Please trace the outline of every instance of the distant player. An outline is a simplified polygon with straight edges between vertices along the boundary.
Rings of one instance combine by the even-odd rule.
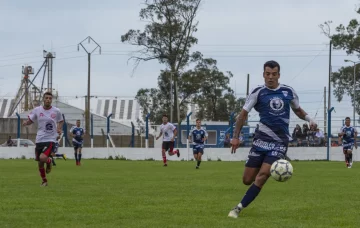
[[[356,150],[357,148],[357,144],[356,140],[357,136],[357,131],[355,127],[350,126],[351,121],[349,117],[345,117],[345,125],[340,129],[339,138],[339,143],[342,142],[343,150],[345,157],[346,166],[351,169],[353,162],[353,155],[352,153],[354,145]]]
[[[51,106],[53,97],[51,92],[46,92],[43,96],[44,105],[37,107],[31,111],[28,117],[28,120],[23,123],[24,126],[30,125],[35,122],[37,122],[38,128],[36,139],[35,160],[38,161],[38,165],[41,178],[42,178],[42,182],[41,186],[48,186],[48,182],[46,178],[46,173],[49,174],[52,168],[52,160],[50,157],[55,148],[55,144],[57,140],[58,135],[62,133],[63,119],[62,114],[58,108]],[[46,164],[46,171],[44,168],[44,164]]]
[[[83,140],[85,131],[84,129],[80,127],[80,120],[77,120],[76,122],[76,126],[72,127],[70,131],[71,136],[73,137],[72,141],[74,149],[74,154],[76,162],[76,165],[79,166],[81,165],[81,160],[82,152]]]
[[[193,144],[193,152],[194,158],[197,162],[196,170],[197,169],[199,169],[201,163],[201,159],[204,152],[204,147],[206,139],[207,141],[208,136],[207,132],[201,126],[201,121],[200,119],[196,119],[196,126],[190,133],[188,137],[190,143],[192,140]]]
[[[54,150],[51,155],[52,161],[53,166],[56,166],[55,158],[54,160],[53,157],[60,157],[64,159],[65,160],[66,160],[66,156],[67,155],[58,153],[59,143],[60,136],[57,137],[57,142],[55,144]]]
[[[162,118],[163,123],[160,127],[160,133],[158,137],[156,137],[156,141],[157,140],[163,135],[162,151],[162,155],[164,166],[167,166],[166,152],[168,151],[169,156],[177,155],[177,157],[180,157],[180,152],[178,149],[174,151],[174,141],[177,134],[177,130],[175,126],[172,123],[168,122],[168,118],[166,114],[164,114]]]
[[[266,84],[259,86],[252,90],[245,103],[242,110],[237,117],[236,125],[231,143],[235,151],[239,143],[239,138],[241,130],[244,125],[249,112],[254,108],[259,113],[260,119],[259,126],[255,133],[251,149],[250,149],[243,176],[243,183],[246,185],[251,185],[239,204],[229,212],[228,217],[237,218],[241,210],[245,208],[255,199],[270,176],[270,169],[272,164],[277,160],[286,158],[288,144],[291,139],[289,131],[290,109],[301,119],[314,123],[310,116],[299,106],[299,99],[294,89],[286,85],[279,84],[280,72],[280,65],[274,61],[269,61],[264,64],[263,71],[263,76]]]

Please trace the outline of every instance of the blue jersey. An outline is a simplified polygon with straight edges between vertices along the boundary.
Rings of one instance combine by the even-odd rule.
[[[207,131],[202,128],[198,129],[195,127],[196,128],[192,129],[189,135],[190,136],[192,137],[193,144],[196,145],[200,144],[204,144],[204,140],[205,136],[207,138],[208,136]]]
[[[342,137],[343,144],[345,144],[354,143],[355,133],[357,133],[357,131],[354,127],[350,126],[348,126],[344,125],[340,130],[341,133],[345,133]]]
[[[259,114],[260,121],[255,132],[252,149],[252,151],[260,152],[264,151],[265,152],[274,151],[284,153],[286,153],[289,141],[292,140],[289,130],[289,124],[291,108],[299,109],[299,100],[297,95],[293,88],[282,84],[281,84],[275,89],[268,89],[265,85],[259,86],[252,90],[243,107],[249,113],[253,107]]]
[[[83,136],[85,131],[84,130],[83,128],[74,126],[75,127],[72,127],[70,131],[74,136],[72,141],[80,144],[84,141],[83,140],[82,136]]]

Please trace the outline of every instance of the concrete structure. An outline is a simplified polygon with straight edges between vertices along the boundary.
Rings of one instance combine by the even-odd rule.
[[[97,158],[98,159],[107,159],[111,156],[113,159],[130,160],[139,160],[152,159],[160,161],[162,160],[161,151],[157,148],[151,148],[147,149],[143,148],[108,148],[86,148],[86,153],[83,153],[82,158],[87,159]],[[244,161],[248,158],[249,148],[238,148],[236,154],[231,154],[228,148],[207,148],[203,156],[203,161]],[[290,147],[287,154],[293,161],[291,162],[295,164],[296,160],[327,160],[327,147]],[[3,159],[15,158],[34,159],[34,149],[31,147],[19,147],[21,148],[13,147],[0,147],[0,158]],[[176,156],[167,156],[168,160],[172,161],[191,160],[193,156],[191,148],[187,149],[186,148],[181,150],[181,154],[179,158]],[[343,162],[343,155],[341,152],[341,147],[331,147],[329,153],[329,160],[334,161],[339,161]],[[60,147],[59,151],[66,154],[68,158],[73,159],[74,157],[73,149]],[[360,151],[353,151],[355,159],[360,156]]]

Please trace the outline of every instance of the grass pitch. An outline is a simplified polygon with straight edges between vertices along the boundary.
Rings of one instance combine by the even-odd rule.
[[[169,167],[163,167],[162,162],[146,161],[90,160],[82,160],[83,166],[77,167],[73,160],[57,160],[57,165],[48,177],[49,187],[40,188],[40,180],[36,162],[32,160],[0,160],[0,227],[28,228],[33,227],[65,227],[69,228],[84,227],[119,227],[123,228],[138,227],[182,227],[206,228],[215,227],[223,228],[232,227],[282,227],[286,228],[307,227],[311,228],[320,227],[360,227],[360,163],[355,163],[352,169],[345,168],[344,162],[292,162],[294,169],[294,175],[291,180],[285,183],[279,183],[270,179],[256,200],[242,212],[238,219],[227,218],[229,210],[240,201],[248,187],[241,183],[244,162],[202,162],[200,170],[195,170],[195,162],[169,162]]]

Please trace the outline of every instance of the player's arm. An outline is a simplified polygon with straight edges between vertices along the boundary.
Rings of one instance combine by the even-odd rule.
[[[241,112],[239,114],[236,119],[236,122],[234,131],[233,135],[233,139],[239,140],[239,137],[242,129],[246,122],[247,117],[248,115],[248,111],[243,108]]]
[[[193,130],[191,130],[188,136],[189,143],[190,142],[191,142]]]
[[[293,99],[291,101],[291,107],[293,111],[298,117],[299,118],[306,121],[310,123],[310,125],[316,124],[315,123],[315,121],[301,108],[299,104],[299,100],[298,96],[294,90],[293,91]]]
[[[207,131],[204,130],[204,134],[205,132],[203,140],[204,142],[208,139],[208,135]]]
[[[357,135],[358,133],[356,129],[354,129],[355,133],[354,131],[354,145],[357,150]]]
[[[163,133],[162,134],[162,130],[160,130],[160,132],[159,136],[156,137],[156,141],[157,140],[161,137]]]
[[[27,126],[32,124],[37,118],[36,114],[36,110],[34,110],[31,112],[30,113],[28,117],[28,119],[23,122],[23,126]]]
[[[62,132],[64,121],[62,114],[59,109],[57,112],[57,131],[60,135]]]
[[[173,132],[173,136],[172,141],[174,141],[177,135],[177,130],[175,126],[174,127]]]

